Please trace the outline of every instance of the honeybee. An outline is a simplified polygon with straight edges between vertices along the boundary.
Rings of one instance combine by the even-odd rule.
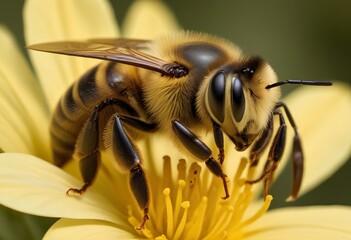
[[[225,193],[224,199],[229,197],[226,176],[222,169],[222,165],[225,158],[223,132],[232,141],[237,151],[243,151],[250,147],[250,157],[251,165],[256,165],[265,149],[270,145],[270,149],[264,171],[259,179],[246,181],[252,183],[264,180],[264,194],[267,195],[268,189],[285,147],[287,126],[282,111],[285,111],[288,120],[294,130],[293,153],[294,175],[291,197],[296,199],[301,184],[303,172],[303,155],[300,138],[292,116],[287,106],[279,101],[281,84],[302,84],[324,86],[333,85],[329,82],[301,80],[277,81],[277,77],[271,66],[262,58],[255,56],[245,56],[237,46],[226,40],[205,34],[190,32],[177,32],[152,40],[120,39],[98,39],[81,42],[68,41],[38,44],[28,47],[33,50],[107,60],[87,72],[69,88],[59,102],[53,116],[51,126],[51,144],[56,165],[63,166],[74,154],[80,158],[80,168],[84,184],[80,189],[70,188],[68,192],[81,194],[92,184],[97,172],[102,148],[110,149],[120,170],[130,173],[130,187],[139,206],[145,212],[139,229],[143,228],[149,216],[149,187],[142,166],[142,158],[135,141],[151,132],[161,132],[169,135],[170,139],[184,151],[188,151],[200,161],[204,162],[211,172],[222,179]],[[217,157],[213,156],[212,151],[198,136],[202,131],[212,131],[219,153]],[[273,128],[273,116],[279,116],[279,125],[275,134]]]

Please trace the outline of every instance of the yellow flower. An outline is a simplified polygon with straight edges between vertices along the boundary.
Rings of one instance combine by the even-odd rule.
[[[259,168],[249,168],[244,153],[237,153],[226,138],[226,160],[223,168],[228,175],[230,196],[227,200],[220,199],[224,194],[221,180],[213,177],[204,166],[177,152],[167,139],[149,138],[140,143],[151,188],[150,218],[144,230],[135,230],[143,216],[128,188],[128,176],[121,174],[107,161],[103,162],[95,183],[81,196],[66,196],[69,187],[79,187],[82,183],[73,176],[78,176],[76,164],[73,160],[67,168],[68,173],[41,159],[51,161],[48,126],[53,107],[70,83],[97,62],[90,60],[30,52],[40,85],[14,44],[13,40],[5,29],[0,28],[0,87],[1,91],[0,146],[6,153],[0,154],[0,204],[30,214],[60,218],[45,235],[45,239],[143,239],[147,238],[168,239],[300,239],[313,237],[320,239],[351,239],[351,208],[344,206],[321,206],[280,209],[266,212],[272,199],[270,195],[264,201],[257,197],[261,184],[247,185],[244,181],[260,174]],[[327,88],[302,87],[284,100],[294,114],[305,148],[306,163],[304,180],[301,190],[302,195],[330,175],[350,156],[351,130],[348,126],[351,119],[351,89],[347,86],[336,83],[333,87]],[[101,37],[115,37],[120,35],[110,8],[105,1],[67,0],[31,0],[26,2],[24,14],[27,44],[67,39],[81,39]],[[152,38],[164,29],[172,30],[177,28],[176,22],[164,6],[158,1],[136,1],[128,15],[123,33],[125,37],[135,37]],[[284,158],[279,169],[288,161]],[[214,149],[213,145],[207,138],[207,143]]]

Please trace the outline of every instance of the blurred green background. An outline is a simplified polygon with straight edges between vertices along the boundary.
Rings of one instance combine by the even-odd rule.
[[[176,1],[165,1],[175,14],[179,22],[184,28],[214,34],[231,40],[241,47],[248,54],[254,54],[262,56],[273,66],[281,80],[288,79],[303,79],[336,80],[351,83],[350,67],[351,63],[351,0],[291,0],[287,1],[271,0],[226,1],[222,0],[212,1],[200,1],[178,0]],[[291,170],[287,169],[283,174],[284,178],[279,180],[272,188],[272,192],[275,197],[272,207],[325,204],[338,204],[351,205],[351,160],[331,178],[309,193],[303,196],[293,203],[285,203],[285,197],[289,195],[290,188]],[[32,230],[12,232],[17,224],[40,221],[39,223],[46,222],[45,226],[49,226],[53,220],[46,221],[46,219],[20,215],[16,215],[11,211],[0,213],[0,239],[21,239],[40,238],[43,230],[34,231]],[[0,23],[4,25],[14,33],[20,45],[24,46],[22,15],[23,0],[1,0],[0,5]],[[115,10],[118,21],[122,21],[127,10],[132,1],[126,0],[110,0]],[[10,229],[6,236],[6,228]],[[10,218],[14,222],[7,222]]]

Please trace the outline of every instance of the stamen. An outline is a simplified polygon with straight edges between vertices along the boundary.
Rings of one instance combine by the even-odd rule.
[[[173,188],[172,172],[171,165],[171,160],[169,156],[164,156],[163,159],[164,160],[162,180],[162,188],[155,189],[155,199],[152,203],[152,210],[149,212],[154,212],[156,216],[163,216],[166,209],[166,205],[163,204],[164,199],[161,194],[164,189],[167,188]],[[162,231],[163,229],[163,221],[155,221],[155,227],[158,231]],[[155,180],[155,184],[159,184],[160,180],[156,181]],[[151,218],[151,221],[153,221],[153,218]]]
[[[177,166],[178,174],[178,180],[186,180],[186,160],[184,159],[180,159]]]
[[[176,199],[174,214],[174,223],[177,224],[179,216],[180,208],[182,203],[183,195],[183,189],[185,188],[186,182],[183,180],[179,180],[178,183],[178,187]]]
[[[222,233],[226,233],[225,229],[227,228],[231,221],[232,217],[234,213],[234,208],[232,206],[228,207],[228,208],[226,220],[220,227],[217,232],[221,234]],[[216,236],[214,239],[218,239]]]
[[[208,200],[206,196],[202,197],[201,201],[198,207],[197,207],[192,215],[192,218],[189,223],[188,223],[186,228],[185,231],[187,235],[183,238],[186,239],[198,239],[200,235],[203,224],[204,219],[207,205],[207,202]]]
[[[163,188],[168,188],[172,189],[173,187],[172,173],[171,164],[171,160],[169,156],[164,156],[163,159],[163,178],[162,185],[163,183]]]
[[[203,175],[202,180],[201,195],[208,195],[208,189],[209,191],[208,187],[210,184],[209,185],[209,180],[212,179],[213,175],[210,171],[204,171]]]
[[[240,221],[242,214],[242,205],[243,205],[246,193],[245,191],[239,194],[236,200],[233,205],[234,205],[235,211],[235,216],[233,217],[231,225],[234,226],[236,226]]]
[[[183,208],[184,208],[184,212],[182,218],[174,235],[173,240],[178,240],[180,237],[185,227],[188,214],[188,209],[190,206],[190,205],[189,201],[186,201],[181,204],[182,209]]]
[[[215,238],[215,235],[224,231],[225,227],[226,228],[230,221],[232,217],[234,210],[235,209],[231,206],[229,206],[226,212],[220,216],[215,225],[211,230],[211,232],[202,240],[213,239],[217,239],[219,238]]]
[[[247,179],[253,179],[254,176],[257,168],[256,166],[250,166],[248,169]]]
[[[152,210],[154,211],[150,211],[150,215],[152,212],[156,213],[153,215],[158,216],[164,216],[165,208],[165,204],[163,204],[164,198],[160,192],[161,191],[157,191],[157,193],[155,197],[155,202],[151,205],[153,206]],[[151,214],[151,221],[154,221],[155,223],[155,227],[160,233],[164,228],[164,222],[158,220],[153,218]]]
[[[165,197],[166,211],[167,233],[167,235],[168,237],[172,237],[173,231],[173,209],[170,197],[170,190],[171,189],[168,188],[164,189],[163,193]]]
[[[186,194],[189,198],[191,203],[192,202],[200,202],[201,198],[201,189],[200,174],[202,169],[200,165],[195,162],[193,163],[192,163],[189,169],[188,177],[187,179]]]
[[[238,228],[240,229],[241,228],[252,223],[262,216],[265,212],[266,213],[269,208],[270,204],[273,199],[272,195],[267,195],[263,205],[254,215],[240,224]]]
[[[220,196],[221,196],[222,192],[222,188],[220,187],[221,183],[221,179],[214,177],[213,177],[208,190],[207,191],[208,202],[209,202],[211,207],[208,207],[206,211],[206,215],[209,216],[213,216],[207,218],[207,222],[205,224],[204,229],[210,229],[217,221],[216,215],[217,216],[219,216],[223,208],[223,204],[227,203],[228,204],[231,199],[225,200],[223,201]]]
[[[243,196],[242,201],[239,208],[237,210],[235,216],[235,223],[232,224],[237,225],[241,220],[250,203],[252,202],[254,196],[252,192],[250,191],[247,192],[243,192],[245,193],[241,195]]]
[[[253,179],[255,175],[256,169],[256,167],[254,167],[250,166],[248,170],[248,172],[246,178],[247,179]],[[245,180],[246,185],[245,183],[245,190],[243,191],[251,191],[251,190],[254,185],[255,184],[250,184],[246,183],[246,182]]]
[[[168,240],[165,235],[162,234],[162,235],[155,238],[155,240]]]
[[[243,220],[245,214],[255,195],[253,191],[253,185],[249,184],[245,184],[246,179],[250,179],[254,177],[255,167],[248,167],[249,162],[246,158],[242,158],[233,179],[228,179],[232,185],[230,190],[231,198],[224,200],[221,199],[222,189],[222,183],[220,178],[212,175],[208,169],[201,175],[202,166],[196,162],[191,164],[190,169],[186,169],[187,163],[184,159],[180,160],[177,166],[178,172],[178,186],[173,181],[172,176],[171,161],[170,157],[164,157],[163,176],[153,175],[148,177],[156,177],[149,183],[154,183],[154,190],[151,191],[151,200],[150,219],[148,228],[138,231],[138,234],[143,237],[161,240],[170,239],[202,239],[206,240],[217,239],[231,239],[245,235],[244,228],[262,216],[268,209],[272,200],[272,196],[268,195],[259,210],[249,218]],[[132,207],[128,205],[128,221],[133,226],[137,226],[141,220],[133,215]],[[162,184],[156,184],[162,181]]]
[[[242,158],[239,165],[235,175],[234,180],[237,181],[239,180],[248,162],[249,161],[245,158]]]
[[[238,168],[234,177],[234,182],[232,192],[232,196],[237,196],[240,189],[244,182],[243,178],[242,180],[241,177],[243,172],[247,165],[248,161],[246,158],[242,158],[239,164]]]

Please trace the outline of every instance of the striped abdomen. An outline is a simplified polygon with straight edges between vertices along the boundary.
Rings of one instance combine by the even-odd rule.
[[[106,99],[110,98],[119,99],[121,103],[116,106],[112,106],[100,115],[99,122],[100,127],[104,127],[109,117],[114,113],[118,112],[133,116],[138,116],[136,109],[140,108],[135,105],[138,101],[134,98],[138,98],[135,82],[133,78],[133,73],[129,75],[124,74],[120,74],[119,69],[125,67],[113,62],[105,62],[100,65],[90,70],[69,88],[59,102],[56,108],[52,119],[50,132],[51,134],[51,141],[55,165],[62,166],[72,157],[78,136],[83,126],[96,106]]]

